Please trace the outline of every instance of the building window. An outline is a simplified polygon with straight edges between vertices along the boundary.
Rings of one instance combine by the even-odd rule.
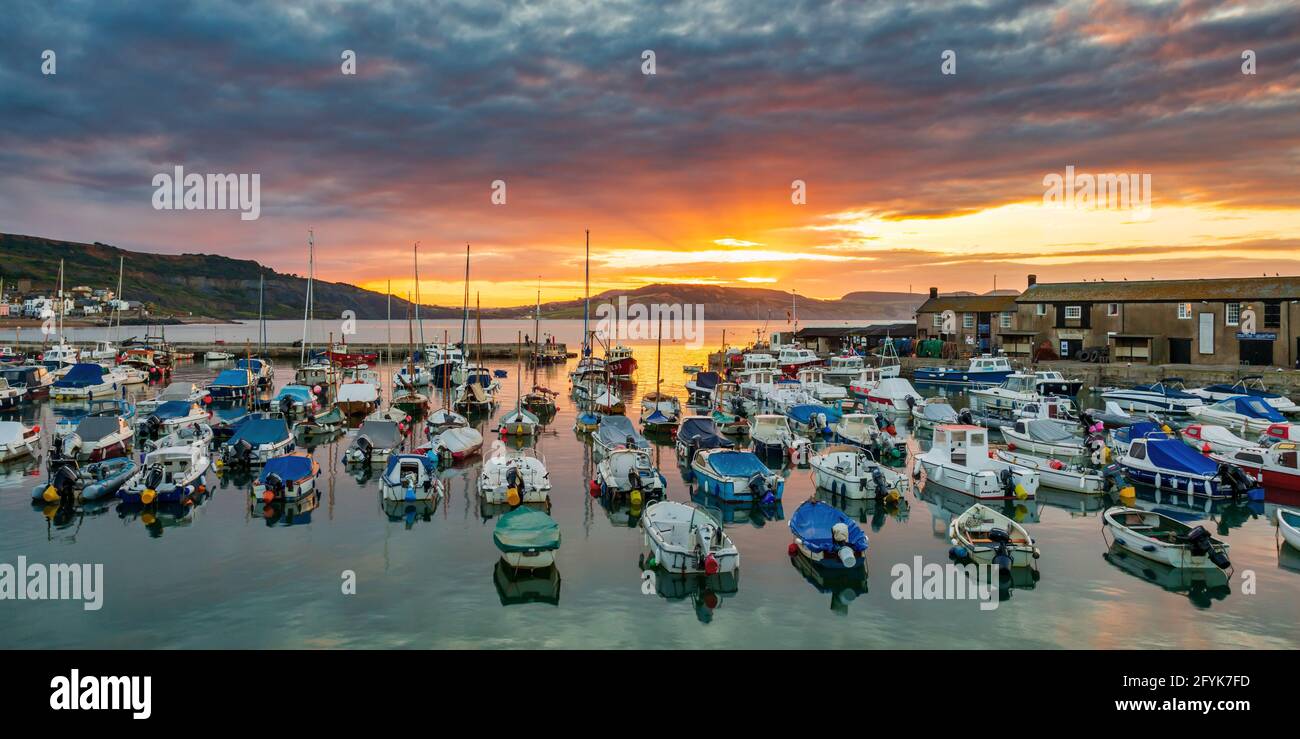
[[[1113,317],[1119,315],[1119,303],[1109,303],[1107,306],[1107,315]]]
[[[1280,328],[1281,324],[1281,301],[1270,301],[1264,303],[1264,320],[1263,324],[1264,328]]]
[[[1077,320],[1081,318],[1082,313],[1081,306],[1073,305],[1065,306],[1065,318],[1068,320]]]
[[[933,314],[933,319],[932,326],[935,328],[942,328],[942,314],[938,313]]]
[[[1004,329],[1008,329],[1012,327],[1012,318],[1013,314],[1010,312],[1002,312],[1000,320],[1000,327]]]
[[[1225,306],[1225,325],[1234,326],[1238,325],[1240,318],[1240,313],[1241,307],[1239,303],[1227,303]]]
[[[1179,303],[1177,307],[1177,315],[1178,319],[1191,319],[1192,310],[1191,303]]]
[[[1035,315],[1040,316],[1045,316],[1047,313],[1047,305],[1043,303],[1040,303],[1036,305]]]
[[[971,313],[963,313],[963,328],[968,329],[974,328],[975,322],[975,315]]]

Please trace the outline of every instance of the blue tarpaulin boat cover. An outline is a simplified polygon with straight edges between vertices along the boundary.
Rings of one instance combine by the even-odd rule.
[[[1146,437],[1151,434],[1163,434],[1163,429],[1155,423],[1143,421],[1135,423],[1131,426],[1126,428],[1116,430],[1115,435],[1117,439],[1125,442]]]
[[[632,421],[625,416],[619,415],[608,415],[601,418],[597,431],[597,435],[603,444],[610,447],[625,446],[644,449],[649,447],[648,441],[634,428]]]
[[[258,359],[241,359],[236,362],[235,367],[238,369],[243,369],[251,371],[255,373],[260,373],[264,366],[263,361]]]
[[[240,369],[223,370],[214,380],[212,386],[229,387],[246,387],[251,383],[248,370]]]
[[[835,524],[844,523],[848,528],[848,545],[858,554],[868,549],[868,540],[866,535],[854,520],[837,508],[822,501],[809,500],[804,502],[795,512],[789,523],[791,531],[802,540],[809,550],[818,553],[828,553],[836,551],[838,547],[833,538],[832,528]]]
[[[283,480],[291,481],[305,478],[313,475],[313,461],[311,457],[296,454],[272,458],[267,461],[259,477],[259,482],[265,482],[269,474],[276,474]]]
[[[1238,396],[1221,402],[1227,405],[1229,409],[1253,419],[1268,420],[1272,422],[1282,422],[1286,420],[1275,408],[1259,398],[1244,396]]]
[[[677,438],[700,449],[709,449],[721,447],[730,447],[734,444],[719,433],[713,420],[705,417],[692,417],[684,420],[678,432]]]
[[[827,425],[838,423],[842,417],[842,411],[826,406],[814,404],[800,404],[790,408],[787,414],[790,418],[805,426],[811,421],[815,414],[825,414]]]
[[[703,390],[711,390],[719,383],[720,377],[718,373],[709,371],[697,373],[693,381],[696,386]]]
[[[1188,473],[1212,477],[1217,471],[1219,464],[1198,452],[1180,439],[1172,438],[1165,439],[1155,438],[1147,440],[1147,458],[1155,467],[1177,473]]]
[[[756,455],[748,451],[728,451],[714,452],[708,456],[708,465],[721,476],[746,478],[750,478],[757,474],[766,476],[772,473]]]
[[[284,397],[290,397],[294,400],[309,404],[312,400],[312,394],[310,388],[300,385],[287,385],[280,389],[276,396],[275,401],[277,402]]]
[[[289,431],[286,423],[283,419],[275,418],[250,418],[240,425],[237,431],[228,443],[232,446],[242,440],[246,440],[255,447],[264,444],[280,442],[289,437]]]
[[[531,508],[519,507],[502,515],[499,519],[493,534],[495,544],[502,552],[541,551],[555,550],[560,544],[560,530],[558,524],[546,513]]]
[[[431,474],[436,472],[437,466],[436,457],[432,458],[425,456],[413,454],[390,455],[384,474],[384,479],[397,479],[393,477],[394,471],[404,462],[417,461],[424,467],[425,471]]]
[[[103,368],[100,364],[86,363],[81,363],[73,366],[61,379],[54,383],[55,388],[83,388],[103,384]]]
[[[158,406],[152,414],[161,420],[167,420],[177,418],[182,418],[190,415],[193,408],[193,403],[186,401],[168,401]]]

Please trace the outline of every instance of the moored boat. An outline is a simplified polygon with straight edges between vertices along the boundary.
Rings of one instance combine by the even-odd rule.
[[[1213,498],[1247,498],[1251,500],[1262,500],[1264,490],[1238,467],[1202,455],[1178,438],[1161,431],[1131,439],[1122,450],[1117,462],[1129,481],[1163,490]]]
[[[1185,443],[1203,453],[1217,452],[1222,453],[1231,453],[1237,450],[1258,446],[1258,444],[1239,437],[1226,428],[1221,426],[1205,424],[1191,424],[1179,430],[1179,434]]]
[[[146,454],[143,462],[135,474],[123,484],[117,493],[118,498],[126,505],[147,505],[183,502],[204,489],[203,477],[210,465],[207,449],[199,445],[188,445],[177,447],[162,447]]]
[[[710,575],[735,572],[739,567],[740,560],[739,551],[718,521],[706,511],[695,506],[674,501],[658,501],[647,507],[639,521],[645,535],[645,542],[652,555],[646,566],[656,566],[670,573],[702,573]]]
[[[123,384],[119,376],[106,370],[103,366],[93,363],[80,363],[72,366],[64,376],[53,383],[48,394],[53,400],[91,400],[97,398],[115,397],[121,390]]]
[[[1219,425],[1244,434],[1256,434],[1265,432],[1272,424],[1285,423],[1286,419],[1278,410],[1261,399],[1247,396],[1233,396],[1209,404],[1192,407],[1187,410],[1188,414],[1201,423]]]
[[[1014,371],[1008,358],[1001,356],[982,355],[970,359],[966,367],[919,367],[913,372],[916,383],[950,385],[983,386],[999,385]]]
[[[558,524],[547,514],[538,510],[521,506],[502,515],[497,522],[493,534],[493,540],[506,564],[517,569],[541,569],[555,565],[555,554],[561,543],[561,534]]]
[[[724,448],[729,448],[734,446],[733,442],[719,433],[716,423],[710,416],[690,416],[683,420],[676,436],[675,443],[675,450],[679,460],[689,462],[699,449]]]
[[[869,543],[866,535],[855,521],[842,511],[826,502],[810,498],[798,507],[788,523],[794,538],[790,551],[791,556],[801,555],[819,567],[838,569],[849,569],[865,564],[865,556]]]
[[[485,502],[496,504],[543,503],[549,501],[549,493],[552,487],[548,472],[542,459],[533,449],[512,449],[497,441],[492,456],[484,462],[478,481],[478,489]]]
[[[633,499],[634,504],[645,498],[663,497],[666,487],[666,478],[655,468],[647,451],[633,448],[625,448],[612,450],[597,464],[595,484],[595,489],[601,496],[620,495],[639,496]]]
[[[975,503],[963,513],[954,518],[949,527],[949,536],[953,546],[952,554],[956,560],[996,566],[1000,572],[1007,573],[1013,567],[1033,567],[1039,556],[1039,551],[1028,531],[1017,521],[983,504]]]
[[[1276,511],[1276,520],[1280,534],[1287,545],[1300,552],[1300,511],[1291,510],[1279,507]]]
[[[241,423],[231,438],[226,441],[221,449],[221,461],[224,465],[248,467],[264,464],[271,459],[290,453],[294,447],[294,441],[284,417],[258,413],[253,415]]]
[[[1199,569],[1216,568],[1226,570],[1231,566],[1228,556],[1229,548],[1228,544],[1212,537],[1203,526],[1193,527],[1169,516],[1157,512],[1125,507],[1114,507],[1103,512],[1103,530],[1113,543],[1136,555],[1178,568]]]
[[[833,445],[820,450],[812,455],[809,462],[816,486],[847,498],[856,500],[896,498],[901,495],[905,484],[904,476],[881,465],[859,447],[847,445]]]
[[[1300,493],[1300,455],[1297,450],[1298,445],[1293,442],[1281,442],[1267,447],[1241,448],[1227,452],[1215,452],[1210,455],[1211,459],[1244,470],[1261,483],[1266,490],[1283,490]]]
[[[766,505],[780,500],[784,490],[784,480],[765,466],[753,452],[716,448],[699,450],[692,461],[691,466],[695,482],[700,492],[726,502],[756,503]]]
[[[1033,498],[1040,483],[1037,471],[1010,464],[989,454],[987,430],[981,427],[965,425],[947,425],[935,427],[932,447],[917,458],[929,484],[934,484],[981,499],[1009,500]]]
[[[1174,414],[1187,414],[1190,408],[1204,404],[1204,399],[1186,392],[1183,387],[1181,378],[1167,377],[1150,384],[1135,386],[1131,388],[1114,388],[1104,391],[1101,395],[1102,401],[1113,401],[1121,408],[1127,411],[1150,411]]]
[[[252,488],[252,494],[266,502],[298,500],[312,494],[315,490],[315,481],[320,473],[319,464],[307,453],[295,453],[269,459],[264,466]]]
[[[390,456],[380,484],[382,496],[387,501],[408,501],[433,500],[441,497],[443,493],[443,483],[437,476],[436,464],[425,455],[411,454],[397,454]]]
[[[7,462],[20,458],[34,455],[39,449],[41,437],[40,425],[30,426],[18,421],[0,421],[0,462]]]

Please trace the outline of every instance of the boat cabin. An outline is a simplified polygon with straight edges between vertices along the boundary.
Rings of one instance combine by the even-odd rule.
[[[969,372],[1012,372],[1013,368],[1008,358],[1003,356],[981,355],[970,360]]]
[[[931,450],[937,452],[955,465],[968,466],[968,460],[988,460],[988,430],[982,427],[970,425],[945,425],[937,427],[934,431]]]
[[[863,369],[864,365],[864,358],[859,355],[851,355],[847,356],[834,356],[829,359],[829,369],[834,374],[855,374]]]
[[[747,372],[757,370],[775,370],[777,366],[777,360],[772,355],[763,353],[750,353],[744,355],[744,359],[743,370]]]

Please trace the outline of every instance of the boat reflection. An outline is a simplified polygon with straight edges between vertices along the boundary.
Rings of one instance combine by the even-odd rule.
[[[1088,494],[1040,486],[1035,496],[1037,503],[1067,510],[1072,517],[1089,517],[1098,515],[1108,507],[1115,504],[1115,498],[1102,494]]]
[[[1174,493],[1145,486],[1136,486],[1135,498],[1132,502],[1134,507],[1160,513],[1185,523],[1209,520],[1214,522],[1217,534],[1226,535],[1232,530],[1241,527],[1247,520],[1265,517],[1265,501],[1237,501],[1221,499],[1209,499],[1202,496],[1190,496],[1185,493]]]
[[[643,555],[639,565],[642,569],[642,592],[655,594],[667,600],[673,601],[690,599],[697,618],[702,624],[712,623],[714,612],[726,599],[735,595],[739,589],[739,570],[711,575],[700,573],[671,573],[659,568],[645,569]]]
[[[1180,568],[1134,555],[1115,544],[1103,556],[1107,562],[1128,574],[1157,585],[1168,592],[1184,594],[1195,607],[1203,609],[1210,607],[1214,601],[1222,601],[1230,594],[1229,573],[1216,568],[1210,569]]]
[[[1023,524],[1040,522],[1040,511],[1036,500],[996,500],[978,501],[973,497],[940,485],[927,483],[920,487],[918,495],[929,507],[932,518],[932,532],[935,536],[946,540],[948,536],[948,528],[953,516],[964,512],[977,502],[981,502],[990,508]]]
[[[291,501],[279,500],[270,503],[254,498],[250,498],[250,513],[254,515],[260,515],[268,527],[306,525],[311,523],[312,513],[319,506],[321,495],[320,490],[313,490],[311,494]]]
[[[196,492],[183,502],[156,503],[149,505],[118,503],[117,510],[119,517],[124,521],[138,520],[143,524],[151,538],[160,538],[166,529],[188,527],[194,523],[196,513],[213,495],[212,488],[201,485],[201,492]]]
[[[819,487],[814,492],[814,498],[831,504],[841,510],[860,524],[869,524],[873,532],[879,532],[888,518],[904,523],[908,518],[910,513],[910,503],[905,496],[900,496],[894,501],[870,499],[852,499]]]
[[[498,558],[494,569],[493,576],[494,584],[502,606],[507,606],[534,603],[542,603],[558,606],[560,593],[561,579],[558,567],[554,566],[538,569],[515,569]]]
[[[812,585],[822,594],[830,594],[830,610],[840,615],[847,615],[849,605],[859,596],[868,593],[868,570],[865,557],[853,568],[831,568],[819,567],[801,553],[795,553],[790,559],[792,566]]]
[[[431,499],[410,501],[398,500],[387,500],[380,498],[381,508],[389,522],[400,522],[404,524],[405,529],[410,530],[419,522],[430,522],[437,509],[439,498]]]
[[[703,492],[693,485],[690,489],[690,500],[707,511],[717,520],[726,525],[749,524],[756,528],[762,528],[770,521],[779,521],[784,519],[783,503],[779,499],[768,505],[749,502],[728,502]]]

